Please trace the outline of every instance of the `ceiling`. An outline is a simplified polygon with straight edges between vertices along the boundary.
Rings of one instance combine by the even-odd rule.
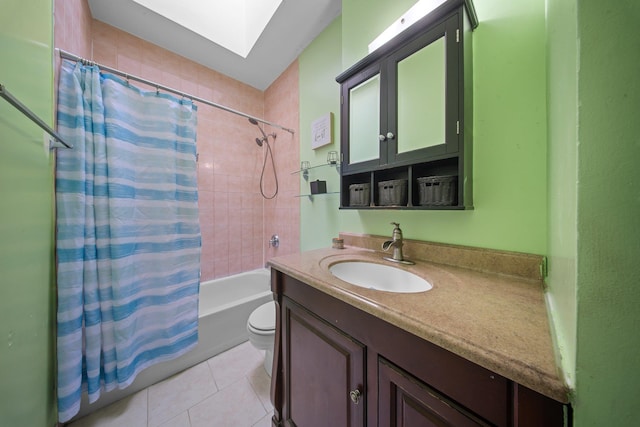
[[[283,0],[277,8],[245,58],[174,21],[152,10],[133,0],[88,0],[93,18],[106,23],[233,78],[261,90],[265,90],[300,54],[316,36],[320,34],[341,12],[341,0]],[[229,14],[208,11],[213,27],[229,27]],[[219,0],[225,3],[241,4],[245,8],[250,8],[247,0]],[[167,0],[158,0],[158,3],[167,3]],[[238,25],[250,26],[239,21]],[[151,0],[140,3],[151,4]]]

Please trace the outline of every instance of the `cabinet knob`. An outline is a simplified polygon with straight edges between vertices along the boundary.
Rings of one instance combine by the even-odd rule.
[[[357,389],[355,390],[354,390],[349,393],[351,399],[354,404],[358,404],[361,396],[361,392]]]
[[[386,135],[380,134],[378,138],[379,138],[379,141],[384,142],[382,141],[388,140],[392,140],[396,137],[395,136],[392,132],[388,132]]]

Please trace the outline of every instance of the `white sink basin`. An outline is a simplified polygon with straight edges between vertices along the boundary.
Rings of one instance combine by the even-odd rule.
[[[408,271],[391,266],[361,261],[350,261],[333,264],[329,268],[330,272],[336,277],[351,284],[365,288],[390,292],[403,293],[414,293],[427,291],[432,288],[432,284],[420,277]]]

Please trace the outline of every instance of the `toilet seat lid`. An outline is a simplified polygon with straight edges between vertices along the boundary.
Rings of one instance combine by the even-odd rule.
[[[276,312],[275,302],[271,301],[260,306],[253,311],[249,317],[249,325],[253,328],[257,330],[267,331],[271,330],[275,330],[276,315],[275,310]]]

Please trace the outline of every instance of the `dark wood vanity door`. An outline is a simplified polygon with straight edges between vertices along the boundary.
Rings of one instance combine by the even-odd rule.
[[[379,386],[378,417],[379,427],[470,427],[485,426],[489,425],[434,390],[411,375],[381,358],[378,364]]]
[[[365,363],[366,351],[363,345],[288,299],[284,298],[283,354],[285,399],[283,411],[285,425],[304,427],[351,426],[364,426],[365,400]]]

